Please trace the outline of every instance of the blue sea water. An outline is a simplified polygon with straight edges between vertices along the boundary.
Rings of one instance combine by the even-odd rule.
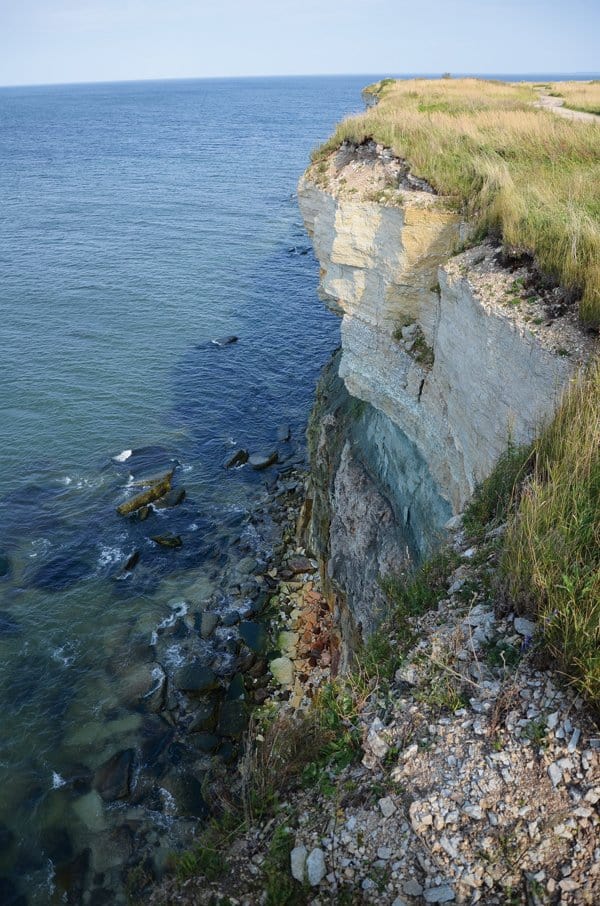
[[[115,748],[138,747],[146,726],[128,698],[128,677],[138,669],[137,652],[173,611],[173,598],[196,605],[235,578],[240,534],[251,531],[248,518],[263,493],[265,473],[223,469],[223,457],[239,444],[251,451],[275,446],[280,423],[290,424],[293,441],[280,450],[281,458],[298,456],[316,377],[337,342],[337,324],[316,298],[316,268],[293,193],[311,152],[343,115],[362,108],[360,92],[366,77],[182,81],[0,89],[0,307],[1,341],[0,608],[0,875],[33,903],[47,903],[59,862],[71,864],[86,847],[93,847],[88,873],[114,875],[120,859],[106,855],[117,821],[84,782],[79,793],[70,778],[90,771]],[[173,466],[188,495],[182,507],[151,516],[152,530],[115,514],[132,475]],[[182,535],[181,551],[158,550],[148,537],[156,529]],[[136,550],[141,562],[123,581],[117,581],[124,562]],[[218,348],[210,340],[232,333],[238,343]],[[112,459],[126,449],[137,451],[126,461]],[[64,840],[59,853],[48,840]]]

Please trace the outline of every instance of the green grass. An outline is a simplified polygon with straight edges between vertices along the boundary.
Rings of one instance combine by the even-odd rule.
[[[463,524],[468,536],[481,538],[487,530],[505,521],[518,485],[526,473],[531,455],[531,447],[517,446],[509,441],[506,451],[502,455],[493,471],[477,488],[465,512]]]
[[[600,361],[594,361],[582,378],[571,386],[550,426],[540,436],[532,449],[533,473],[524,485],[518,509],[509,522],[502,563],[508,589],[520,610],[538,618],[546,649],[565,678],[584,694],[596,710],[600,699]]]
[[[566,120],[532,106],[540,92],[529,84],[511,84],[475,79],[414,80],[379,83],[369,89],[380,101],[363,114],[344,120],[330,139],[313,156],[316,167],[345,140],[360,143],[370,138],[392,149],[409,163],[413,174],[426,180],[481,231],[500,232],[507,244],[531,251],[542,269],[581,295],[579,311],[583,323],[600,328],[600,193],[600,124]]]

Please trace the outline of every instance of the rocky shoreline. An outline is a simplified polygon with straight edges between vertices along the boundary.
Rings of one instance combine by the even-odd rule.
[[[593,904],[600,898],[600,851],[598,844],[600,789],[600,736],[581,699],[561,686],[550,665],[541,663],[535,625],[509,611],[493,586],[502,527],[495,526],[475,545],[454,519],[454,536],[439,604],[427,612],[384,627],[386,645],[380,649],[379,665],[367,679],[360,661],[339,687],[349,700],[346,722],[359,742],[348,765],[302,772],[291,781],[282,764],[278,802],[262,819],[239,824],[222,849],[221,875],[210,880],[200,872],[184,881],[168,881],[153,894],[150,903],[306,904],[361,903],[401,906],[420,903],[551,904]],[[325,645],[318,660],[310,650],[307,668],[298,665],[294,679],[268,699],[270,725],[302,725],[331,680],[331,650]],[[314,575],[279,588],[279,617],[292,628],[294,645],[303,637],[301,626],[311,626],[315,607],[327,609]],[[279,861],[280,900],[273,896],[271,879],[274,847],[285,837],[284,858]],[[256,752],[273,740],[258,722],[249,746]],[[397,663],[388,681],[385,671]]]

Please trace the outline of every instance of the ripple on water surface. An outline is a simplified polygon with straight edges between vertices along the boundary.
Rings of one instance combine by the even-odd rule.
[[[302,452],[302,436],[316,376],[336,342],[338,327],[315,297],[316,269],[294,202],[295,185],[311,150],[341,116],[359,106],[363,78],[184,82],[0,90],[0,116],[5,127],[0,152],[0,189],[6,212],[0,223],[3,347],[0,392],[7,403],[2,422],[3,469],[0,475],[0,697],[4,716],[0,744],[0,874],[6,898],[24,893],[32,906],[49,902],[52,887],[69,890],[74,903],[95,884],[97,901],[124,902],[123,875],[139,853],[153,852],[157,873],[168,849],[184,839],[206,808],[197,781],[213,757],[230,758],[235,744],[220,739],[213,753],[199,750],[214,737],[214,689],[193,718],[208,731],[178,735],[168,708],[187,721],[164,679],[190,660],[212,666],[222,686],[236,656],[237,619],[257,606],[248,592],[278,533],[265,514],[255,517],[266,477],[245,467],[224,471],[223,458],[236,446],[255,452],[278,446],[283,470]],[[174,469],[173,486],[186,488],[185,500],[172,509],[149,508],[146,519],[117,516],[116,506],[135,492],[135,482]],[[209,611],[228,617],[205,639],[201,614]],[[277,442],[280,423],[291,426],[292,441]],[[180,537],[182,547],[166,547],[152,537]],[[239,341],[218,346],[210,341],[232,335]]]

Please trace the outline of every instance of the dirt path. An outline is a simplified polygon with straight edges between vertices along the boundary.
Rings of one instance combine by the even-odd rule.
[[[572,119],[582,121],[600,122],[600,116],[595,114],[571,109],[564,106],[564,98],[547,95],[541,95],[539,101],[534,106],[548,110],[564,118]]]

